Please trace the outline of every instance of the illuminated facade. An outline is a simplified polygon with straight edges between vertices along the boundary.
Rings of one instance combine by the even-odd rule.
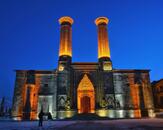
[[[95,23],[97,27],[98,37],[98,62],[90,62],[82,63],[78,62],[72,63],[72,29],[73,19],[69,17],[63,17],[59,19],[60,27],[60,44],[59,53],[58,68],[50,71],[46,70],[16,70],[16,78],[14,94],[13,101],[12,114],[13,118],[18,119],[30,119],[32,120],[37,119],[38,114],[41,109],[46,113],[50,112],[54,118],[60,119],[69,118],[77,114],[82,114],[93,113],[99,115],[97,116],[112,118],[129,118],[152,117],[154,116],[153,110],[154,110],[151,87],[150,88],[149,70],[125,70],[113,69],[110,54],[109,40],[108,36],[107,25],[109,21],[106,17],[100,17],[95,20]]]
[[[163,109],[163,79],[162,79],[158,81],[154,81],[152,84],[153,93],[154,99],[154,104],[156,109],[158,110],[159,109]]]

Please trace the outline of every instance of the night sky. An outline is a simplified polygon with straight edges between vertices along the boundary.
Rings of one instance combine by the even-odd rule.
[[[74,19],[74,23],[72,27],[73,62],[97,62],[97,30],[94,20],[100,16],[105,16],[109,18],[110,22],[108,26],[110,44],[111,54],[111,58],[113,63],[113,67],[117,69],[151,69],[150,73],[151,81],[163,78],[163,0],[37,0],[19,0],[21,1],[13,0],[0,0],[0,75],[0,97],[5,96],[9,99],[12,99],[15,79],[15,74],[14,70],[18,69],[23,70],[33,69],[46,70],[51,70],[57,67],[59,43],[59,27],[58,19],[63,16],[69,16]]]

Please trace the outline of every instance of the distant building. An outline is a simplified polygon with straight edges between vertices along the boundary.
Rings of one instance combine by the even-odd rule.
[[[149,70],[128,70],[113,69],[111,60],[110,55],[110,51],[107,27],[109,20],[105,17],[100,17],[95,20],[95,24],[97,25],[98,37],[98,61],[94,63],[90,62],[83,62],[85,63],[78,62],[72,63],[72,29],[73,19],[69,17],[63,17],[59,19],[60,26],[60,44],[59,53],[58,68],[54,70],[16,70],[16,77],[14,94],[13,99],[12,116],[16,119],[30,119],[32,120],[37,119],[38,113],[42,110],[46,113],[51,112],[53,118],[63,119],[72,117],[74,115],[84,113],[94,113],[101,117],[118,118],[129,118],[152,117],[154,108],[152,96],[152,92],[150,84],[149,74]]]
[[[163,79],[160,79],[162,80],[152,82],[152,86],[154,99],[154,104],[156,109],[163,109]]]
[[[1,100],[0,98],[0,117],[7,117],[11,116],[11,103],[8,99],[7,101],[5,97],[4,96]]]

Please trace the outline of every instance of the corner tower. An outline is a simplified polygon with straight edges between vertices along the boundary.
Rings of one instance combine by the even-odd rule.
[[[109,21],[109,19],[105,17],[98,17],[95,21],[96,27],[97,25],[98,39],[98,59],[101,66],[101,69],[106,70],[112,70],[112,63],[110,57],[110,53],[109,40],[108,36],[107,25]]]

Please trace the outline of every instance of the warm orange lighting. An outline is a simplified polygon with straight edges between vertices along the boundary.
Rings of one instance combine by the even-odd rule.
[[[95,24],[97,25],[98,29],[98,58],[107,57],[111,58],[110,57],[110,54],[109,41],[107,29],[107,25],[109,21],[106,17],[100,17],[95,20]]]
[[[23,115],[23,109],[25,106],[27,98],[27,91],[29,87],[30,91],[30,96],[29,98],[31,107],[30,116],[30,120],[34,120],[37,119],[37,115],[38,99],[38,93],[40,86],[40,79],[38,78],[34,79],[36,80],[36,84],[25,84],[22,89],[23,89],[22,92],[22,96],[21,94],[22,98],[22,104],[19,104],[19,106],[18,115],[22,117]]]
[[[64,16],[59,19],[59,23],[62,24],[63,22],[67,22],[71,24],[73,24],[73,22],[74,22],[72,18],[68,16]]]
[[[139,109],[135,110],[134,111],[134,117],[136,118],[140,118],[141,116],[141,110]]]
[[[73,23],[73,19],[69,17],[65,16],[66,17],[61,17],[59,20],[60,25],[61,23],[60,36],[60,43],[59,56],[64,56],[64,55],[68,56],[72,56],[72,31],[71,26]],[[63,24],[63,25],[61,24],[65,22],[66,23],[70,23],[68,24]]]
[[[108,18],[104,17],[99,17],[95,20],[95,24],[98,25],[103,23],[108,24],[109,20]]]
[[[140,106],[139,92],[139,85],[138,84],[134,84],[136,85],[132,86],[131,95],[132,93],[131,97],[132,95],[132,99],[134,107],[134,108],[138,109]]]
[[[94,94],[95,96],[94,88],[92,83],[86,74],[85,74],[81,81],[80,81],[77,91],[77,101],[78,109],[78,113],[94,113],[95,109],[95,98]]]
[[[130,85],[130,90],[131,94],[130,92],[131,97],[131,101],[133,105],[134,109],[133,107],[134,111],[134,117],[136,118],[140,118],[141,116],[140,108],[140,104],[139,89],[139,85],[134,83],[134,80],[133,75],[130,75],[129,79]]]
[[[63,71],[64,70],[64,66],[63,65],[59,65],[58,69],[59,71]]]
[[[37,112],[36,114],[37,106],[37,97],[38,99],[37,95],[38,91],[37,86],[36,88],[34,84],[26,84],[24,88],[23,97],[23,101],[24,105],[23,106],[24,108],[27,100],[26,97],[27,99],[27,92],[29,88],[30,90],[30,98],[29,96],[30,100],[29,98],[30,104],[31,105],[30,108],[31,108],[30,113],[30,120],[33,120],[37,118]]]

